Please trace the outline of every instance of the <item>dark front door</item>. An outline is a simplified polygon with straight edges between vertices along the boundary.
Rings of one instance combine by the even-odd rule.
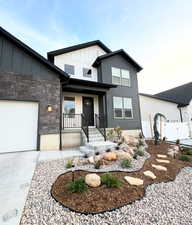
[[[87,119],[89,127],[90,126],[94,126],[94,102],[92,97],[83,97],[83,114],[84,114],[86,119]]]

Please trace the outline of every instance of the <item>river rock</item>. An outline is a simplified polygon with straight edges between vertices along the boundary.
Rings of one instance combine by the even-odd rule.
[[[89,173],[91,174],[87,174],[85,177],[85,182],[88,186],[93,187],[97,187],[101,185],[101,180],[100,176],[94,173]]]

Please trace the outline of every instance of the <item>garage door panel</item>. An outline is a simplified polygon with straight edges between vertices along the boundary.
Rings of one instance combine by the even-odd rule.
[[[0,152],[24,151],[27,150],[35,150],[37,147],[37,140],[38,118],[38,103],[31,102],[13,101],[0,101]]]

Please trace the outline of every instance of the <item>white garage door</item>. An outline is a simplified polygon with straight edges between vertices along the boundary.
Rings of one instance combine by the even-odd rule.
[[[25,151],[30,150],[36,150],[37,146],[37,140],[38,118],[38,103],[31,102],[15,101],[0,101],[0,153],[5,152]]]

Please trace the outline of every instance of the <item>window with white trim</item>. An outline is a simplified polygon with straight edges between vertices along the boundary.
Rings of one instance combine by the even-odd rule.
[[[121,69],[114,67],[112,67],[112,83],[118,85],[126,86],[130,87],[131,83],[130,85],[130,74],[129,70]]]
[[[131,98],[123,97],[113,97],[113,104],[114,118],[125,119],[129,119],[133,118],[133,113],[132,100]]]

